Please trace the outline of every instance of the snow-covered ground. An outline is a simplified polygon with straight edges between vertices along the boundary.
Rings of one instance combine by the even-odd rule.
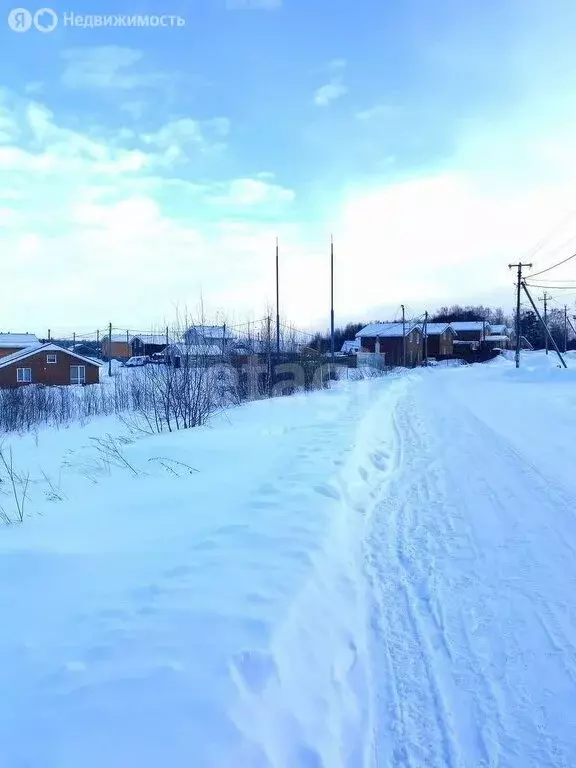
[[[541,353],[525,354],[520,372],[505,359],[483,366],[429,369],[367,381],[341,381],[330,391],[252,403],[219,415],[209,426],[187,432],[126,438],[123,426],[113,419],[7,439],[19,477],[30,474],[24,523],[0,527],[0,768],[152,767],[319,768],[530,766],[576,766],[576,449],[576,359],[565,372]],[[0,505],[13,517],[17,507],[9,487],[0,492]]]

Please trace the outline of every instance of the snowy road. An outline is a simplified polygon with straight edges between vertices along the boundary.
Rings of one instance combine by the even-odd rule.
[[[490,372],[461,371],[426,375],[417,380],[398,402],[394,415],[395,432],[392,480],[374,516],[367,550],[374,595],[374,654],[378,687],[378,766],[406,766],[427,768],[495,766],[576,766],[576,482],[564,466],[575,457],[556,454],[556,475],[548,475],[534,460],[535,451],[549,456],[566,442],[566,432],[555,420],[544,433],[534,432],[525,452],[501,434],[508,428],[526,431],[530,424],[529,405],[536,407],[543,421],[547,411],[542,389],[518,394],[524,408],[523,424],[514,421],[513,399],[499,403],[513,415],[496,433],[481,417],[490,414]]]
[[[0,768],[157,768],[372,768],[574,768],[576,761],[576,371],[557,371],[545,360],[542,369],[516,371],[509,364],[423,371],[364,382],[345,382],[329,391],[253,403],[225,413],[206,428],[122,442],[126,465],[108,465],[90,438],[123,428],[113,420],[9,438],[18,471],[31,471],[26,521],[0,530]],[[0,506],[7,508],[12,495],[0,486]]]

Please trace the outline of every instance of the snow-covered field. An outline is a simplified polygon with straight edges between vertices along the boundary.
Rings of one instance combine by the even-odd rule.
[[[504,359],[485,366],[428,369],[366,381],[341,381],[331,391],[251,403],[217,416],[209,426],[186,432],[125,438],[123,426],[112,418],[5,440],[20,478],[30,472],[24,523],[0,527],[0,768],[145,768],[164,764],[176,768],[314,768],[532,766],[576,766],[576,449],[576,359],[565,372],[541,353],[525,354],[521,371]],[[0,506],[12,517],[17,510],[11,486],[0,490]]]

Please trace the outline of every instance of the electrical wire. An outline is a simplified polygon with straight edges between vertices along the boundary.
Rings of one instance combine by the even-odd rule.
[[[576,257],[576,253],[573,253],[572,255],[561,261],[542,271],[525,276],[526,280],[533,278],[546,273],[566,263],[572,259]]]
[[[538,242],[533,250],[527,254],[526,258],[531,258],[542,249],[542,248],[551,238],[554,234],[560,230],[562,226],[570,220],[576,213],[576,209],[573,209],[545,236]],[[570,238],[568,242],[575,238]]]

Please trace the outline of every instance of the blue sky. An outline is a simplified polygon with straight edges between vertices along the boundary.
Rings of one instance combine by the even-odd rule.
[[[117,326],[147,328],[171,315],[176,305],[194,311],[202,295],[206,312],[259,318],[274,296],[274,239],[281,238],[283,312],[301,327],[323,326],[327,312],[328,235],[334,232],[337,262],[337,308],[341,319],[371,320],[403,302],[419,310],[450,301],[511,302],[507,261],[515,260],[573,207],[576,158],[573,134],[575,68],[572,37],[576,12],[567,1],[506,0],[466,3],[449,0],[360,1],[230,0],[95,4],[84,0],[73,5],[53,5],[61,20],[54,32],[0,30],[0,240],[9,295],[2,300],[2,330],[102,327],[111,318]],[[73,28],[62,23],[64,14],[174,14],[186,19],[183,28]]]

